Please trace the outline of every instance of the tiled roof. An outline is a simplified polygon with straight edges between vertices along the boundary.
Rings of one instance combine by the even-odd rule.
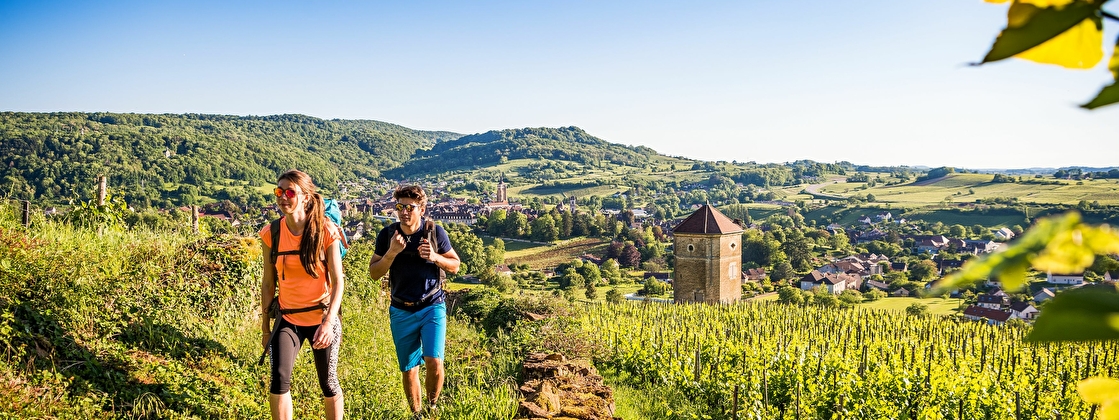
[[[964,315],[974,316],[984,318],[995,320],[1001,322],[1005,322],[1009,319],[1011,315],[1010,313],[998,310],[976,306],[970,306],[964,310]]]
[[[712,206],[708,205],[703,205],[673,229],[673,233],[716,234],[722,234],[742,232],[744,229]]]

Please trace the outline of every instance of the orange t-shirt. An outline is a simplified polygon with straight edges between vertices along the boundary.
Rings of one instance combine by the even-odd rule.
[[[327,303],[331,290],[326,267],[323,263],[316,264],[315,270],[318,275],[317,279],[308,274],[301,263],[298,253],[293,255],[278,255],[274,269],[278,280],[280,307],[284,309],[294,309],[315,306],[321,302]],[[323,315],[322,311],[310,311],[283,315],[284,319],[295,325],[304,326],[312,326],[321,324]],[[281,217],[280,236],[277,252],[293,251],[299,249],[301,236],[297,236],[291,233]],[[329,221],[326,225],[326,238],[322,248],[324,253],[331,244],[341,239],[337,226]],[[271,222],[258,233],[267,246],[271,246],[272,242]],[[266,261],[270,258],[269,254],[265,256]]]

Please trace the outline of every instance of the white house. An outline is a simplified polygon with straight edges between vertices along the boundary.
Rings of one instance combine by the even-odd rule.
[[[1013,317],[1025,320],[1033,320],[1039,312],[1039,310],[1027,302],[1021,302],[1010,305],[1010,311]]]
[[[1053,291],[1047,288],[1044,288],[1039,291],[1033,296],[1034,301],[1038,302],[1042,302],[1049,299],[1054,297],[1055,295]]]
[[[1083,273],[1071,274],[1054,274],[1050,272],[1047,275],[1047,281],[1053,284],[1076,285],[1084,285],[1084,278]]]
[[[994,232],[995,237],[1001,241],[1007,241],[1013,238],[1016,235],[1009,228],[1003,227]]]

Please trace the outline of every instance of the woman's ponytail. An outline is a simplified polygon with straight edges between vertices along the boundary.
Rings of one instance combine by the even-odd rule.
[[[315,268],[321,263],[322,250],[320,248],[325,241],[326,227],[325,205],[323,197],[319,193],[315,192],[310,194],[305,207],[307,218],[300,244],[300,260],[307,273],[318,279]]]

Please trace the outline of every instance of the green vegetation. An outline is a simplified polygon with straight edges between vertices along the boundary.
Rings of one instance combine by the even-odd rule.
[[[102,223],[99,228],[81,228],[37,217],[29,230],[19,225],[12,205],[0,205],[0,376],[8,385],[0,393],[0,417],[25,418],[267,418],[267,366],[256,366],[259,347],[258,299],[260,264],[258,241],[229,235],[201,236]],[[347,277],[340,379],[347,397],[347,414],[359,418],[404,418],[405,410],[390,336],[386,333],[388,300],[381,297],[380,284],[368,280],[365,269],[372,245],[358,241],[345,259]],[[515,378],[523,349],[514,345],[489,345],[472,325],[455,318],[448,329],[447,389],[442,418],[510,418],[515,410]],[[311,358],[305,353],[297,363],[292,390],[298,417],[314,417],[323,415]]]
[[[1115,343],[1029,345],[1021,342],[1025,329],[997,327],[928,315],[912,316],[902,312],[774,304],[680,305],[650,303],[591,306],[581,318],[585,333],[602,341],[605,352],[596,359],[607,380],[644,394],[645,404],[629,407],[648,418],[688,419],[698,417],[731,418],[735,391],[739,394],[737,418],[986,418],[990,419],[1045,418],[1058,411],[1065,418],[1088,419],[1089,407],[1063,385],[1072,379],[1116,369],[1119,360],[1104,356],[1117,350]]]

